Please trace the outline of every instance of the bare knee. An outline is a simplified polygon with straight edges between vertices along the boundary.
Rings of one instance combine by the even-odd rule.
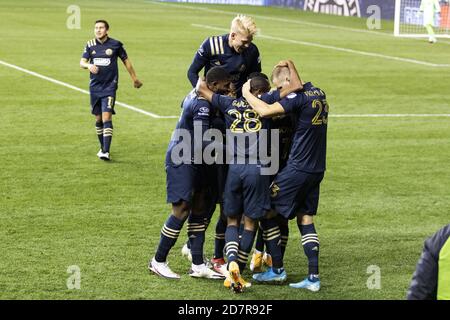
[[[190,204],[185,201],[180,201],[180,202],[173,204],[172,205],[172,214],[178,219],[185,221],[189,215],[191,208]]]
[[[308,225],[313,223],[313,217],[312,215],[304,214],[298,214],[297,217],[297,223],[301,225]]]

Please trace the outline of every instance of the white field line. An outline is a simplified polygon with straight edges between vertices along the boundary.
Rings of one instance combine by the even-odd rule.
[[[318,44],[318,43],[302,41],[272,36],[264,34],[260,34],[259,37],[260,38],[284,42],[306,46],[314,47],[331,50],[372,57],[390,60],[421,65],[428,66],[428,67],[445,68],[450,67],[450,64],[437,64],[419,60],[412,59],[386,55],[376,53],[357,50],[350,49],[328,45]],[[215,30],[220,31],[228,31],[228,29],[224,28],[207,25],[199,24],[190,24],[193,26],[198,28],[202,28]]]
[[[298,19],[295,20],[261,15],[257,15],[251,14],[252,17],[259,19],[279,22],[296,24],[301,25],[305,25],[322,28],[339,30],[358,33],[362,33],[381,36],[394,37],[393,33],[382,32],[378,31],[346,27],[328,24],[305,21]],[[223,10],[209,8],[197,6],[189,6],[185,4],[166,3],[155,1],[146,1],[148,3],[185,9],[209,12],[214,13],[218,13],[236,16],[234,15],[241,14],[244,12],[235,12]],[[408,39],[413,40],[423,41],[425,40],[413,37]],[[439,40],[440,43],[450,44],[450,42],[443,40]],[[405,39],[404,37],[399,39]]]
[[[0,60],[0,64],[7,67],[17,70],[36,77],[50,82],[82,93],[90,95],[89,91],[85,90],[64,82],[55,79],[50,77],[48,77],[30,70],[8,63],[4,61]],[[146,111],[131,105],[118,101],[117,100],[115,104],[131,110],[157,119],[176,118],[179,118],[175,116],[161,116],[151,112]]]
[[[342,118],[389,118],[393,117],[398,118],[423,117],[450,117],[450,114],[330,114],[329,117]],[[0,65],[2,65],[28,74],[42,79],[51,82],[55,84],[60,85],[85,94],[89,94],[88,91],[69,84],[46,76],[40,74],[0,60]],[[153,118],[160,119],[171,119],[178,118],[178,116],[161,116],[138,108],[121,102],[116,101],[116,104],[120,105],[126,108]]]

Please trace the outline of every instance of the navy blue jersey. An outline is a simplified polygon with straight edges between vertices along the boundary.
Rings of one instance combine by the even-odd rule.
[[[184,129],[190,132],[189,133],[191,138],[191,163],[194,159],[194,122],[197,122],[202,128],[202,135],[210,126],[210,105],[208,101],[200,97],[199,98],[193,89],[184,99],[181,105],[182,112],[176,126],[175,132],[179,129]],[[177,135],[173,135],[169,144],[166,156],[166,164],[172,164],[171,155],[172,149],[180,143],[183,143],[183,138],[177,137]],[[197,145],[203,146],[203,143]]]
[[[292,113],[296,115],[296,127],[289,156],[288,162],[290,162],[300,170],[305,172],[314,173],[324,172],[326,168],[326,149],[327,133],[328,111],[328,105],[326,99],[326,95],[321,89],[314,87],[309,81],[301,91],[289,95],[280,102],[286,113]]]
[[[261,64],[260,55],[257,47],[253,43],[239,55],[229,44],[229,36],[227,33],[226,35],[216,36],[208,38],[201,44],[188,71],[188,77],[193,87],[195,87],[199,77],[198,74],[203,67],[205,76],[211,67],[221,66],[231,75],[233,84],[235,85],[236,89],[240,89],[247,80],[247,77],[253,72],[261,72]]]
[[[237,138],[233,147],[234,157],[243,157],[247,158],[252,155],[256,157],[260,138],[259,132],[262,129],[270,130],[271,120],[262,118],[255,112],[244,98],[235,98],[218,94],[214,94],[212,100],[212,106],[219,109],[224,114],[225,120],[225,126],[229,131],[231,135],[236,136],[244,135],[249,138],[245,140],[245,149],[242,149],[242,145],[237,144]],[[270,143],[269,134],[267,134],[267,143]],[[266,93],[262,99],[265,99]]]
[[[127,59],[127,54],[121,42],[108,37],[104,43],[100,43],[97,39],[93,39],[87,42],[82,58],[88,59],[89,63],[96,65],[100,71],[96,74],[90,73],[90,92],[109,94],[117,90],[118,84],[118,74],[117,57],[124,61]]]

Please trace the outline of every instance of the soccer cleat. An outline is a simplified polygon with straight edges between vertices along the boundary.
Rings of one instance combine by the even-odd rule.
[[[268,270],[262,273],[255,274],[253,275],[253,279],[258,282],[275,283],[280,283],[284,282],[287,278],[287,275],[285,270],[284,270],[279,274],[275,273],[272,268],[269,268]]]
[[[272,259],[271,255],[266,252],[265,251],[262,259],[262,263],[269,268],[273,267],[272,266]]]
[[[180,276],[172,271],[169,267],[167,262],[157,262],[154,257],[153,257],[151,261],[149,262],[148,269],[158,275],[165,278],[172,279],[180,279]]]
[[[290,287],[295,288],[305,289],[309,290],[313,292],[316,292],[320,290],[320,280],[314,281],[315,282],[311,281],[308,277],[302,281],[297,283],[293,283],[289,284]]]
[[[211,279],[222,280],[226,277],[225,276],[212,270],[208,268],[205,264],[197,265],[192,264],[189,274],[191,277],[198,278],[204,278]]]
[[[188,248],[187,243],[185,243],[182,248],[181,251],[182,256],[185,257],[192,263],[192,257],[191,250]],[[212,268],[213,267],[212,265],[206,257],[205,255],[203,258],[203,260],[205,264],[208,268]]]
[[[255,251],[252,256],[252,258],[250,264],[250,270],[255,273],[260,273],[264,270],[262,270],[263,260],[263,253],[261,252]]]
[[[101,154],[99,156],[100,159],[103,160],[108,161],[110,160],[110,156],[109,152],[101,152]]]
[[[100,158],[102,158],[100,157],[104,154],[103,153],[102,149],[100,149],[97,154],[97,157]]]
[[[181,251],[182,256],[187,258],[191,263],[192,261],[192,257],[190,248],[188,248],[187,243],[185,243],[182,248]]]
[[[240,274],[240,270],[238,264],[234,261],[233,261],[229,263],[228,270],[229,274],[228,275],[224,281],[224,286],[228,288],[230,288],[236,293],[242,293],[244,289],[245,288],[249,288],[251,285],[251,283],[245,281]]]
[[[226,264],[224,258],[212,258],[210,262],[212,265],[213,270],[225,276],[227,275]]]

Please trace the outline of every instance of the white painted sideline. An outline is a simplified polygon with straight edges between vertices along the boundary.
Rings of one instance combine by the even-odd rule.
[[[364,117],[377,118],[402,117],[404,118],[413,117],[450,117],[450,114],[330,114],[329,117],[342,118],[366,118]],[[84,94],[89,94],[88,91],[69,84],[46,76],[40,74],[0,60],[0,64],[42,79],[71,89],[80,92]],[[126,108],[139,113],[158,119],[171,119],[178,118],[178,116],[161,116],[138,108],[121,102],[116,102],[116,104],[120,105]]]
[[[450,64],[437,64],[419,60],[398,57],[386,55],[370,52],[362,51],[326,45],[310,42],[295,40],[284,38],[271,36],[269,35],[261,34],[257,37],[261,38],[278,41],[296,44],[313,47],[315,47],[354,54],[373,57],[378,58],[403,62],[427,66],[429,67],[444,68],[450,67]],[[210,29],[220,31],[228,31],[228,29],[224,28],[207,25],[199,24],[190,24],[195,27]]]
[[[373,35],[392,37],[393,38],[395,34],[385,32],[370,30],[360,29],[348,27],[339,26],[330,24],[320,23],[305,21],[299,19],[295,20],[282,18],[259,15],[249,14],[253,17],[258,19],[288,23],[318,27],[345,31],[359,33],[363,33]],[[199,6],[190,6],[186,4],[165,3],[156,1],[151,1],[145,1],[150,4],[154,4],[168,6],[185,9],[209,12],[214,13],[219,13],[223,14],[232,15],[242,14],[244,12],[237,12],[215,9],[208,8]],[[413,38],[408,38],[411,40],[423,41],[423,39]],[[440,40],[439,43],[450,44],[448,41]]]
[[[0,60],[0,64],[5,66],[28,74],[42,79],[71,89],[85,94],[89,94],[89,91],[82,89],[64,82],[43,75],[15,65],[8,63],[4,61]],[[172,118],[179,118],[174,116],[161,116],[154,113],[143,110],[138,108],[116,100],[116,105],[118,105],[136,112],[149,116],[153,118],[161,119]]]

